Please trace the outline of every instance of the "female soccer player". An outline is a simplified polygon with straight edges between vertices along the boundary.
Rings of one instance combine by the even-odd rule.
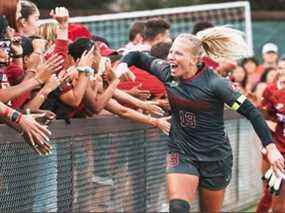
[[[189,212],[191,202],[193,201],[195,192],[199,187],[200,193],[200,211],[205,212],[220,212],[223,202],[225,190],[231,179],[232,158],[232,152],[230,144],[224,130],[223,116],[225,103],[249,119],[267,151],[267,157],[275,172],[284,171],[284,159],[273,143],[270,131],[258,110],[242,95],[233,89],[229,81],[219,76],[212,70],[206,67],[201,61],[202,56],[206,54],[211,57],[236,58],[247,54],[247,47],[242,37],[241,32],[227,27],[214,27],[199,32],[196,36],[189,34],[181,34],[175,40],[170,50],[167,61],[155,58],[140,52],[132,52],[123,57],[119,66],[125,67],[134,65],[147,71],[156,76],[165,84],[172,112],[169,148],[167,167],[168,192],[170,212]]]
[[[265,113],[265,118],[272,121],[276,124],[275,128],[273,132],[273,137],[277,147],[282,154],[284,158],[285,154],[285,130],[284,132],[285,126],[285,72],[278,73],[277,82],[268,85],[263,94],[263,100],[261,106],[261,110]],[[263,195],[259,203],[257,210],[258,213],[267,212],[272,207],[273,212],[283,212],[285,209],[285,186],[281,184],[280,189],[278,186],[274,191],[271,187],[272,192],[278,191],[278,196],[273,196],[268,188],[268,184],[264,184],[264,188]],[[270,168],[270,165],[265,155],[262,164],[262,171],[264,175]]]

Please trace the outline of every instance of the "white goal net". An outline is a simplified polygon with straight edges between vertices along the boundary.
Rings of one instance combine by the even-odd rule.
[[[172,8],[143,11],[137,11],[113,14],[99,15],[80,17],[72,17],[69,22],[76,23],[81,23],[87,26],[93,34],[101,36],[107,39],[113,48],[118,48],[127,43],[130,24],[136,20],[144,20],[155,17],[160,17],[165,19],[171,23],[171,35],[174,37],[183,32],[191,32],[193,24],[199,21],[209,21],[216,25],[222,25],[229,24],[236,28],[245,32],[246,38],[252,55],[253,51],[251,21],[250,6],[249,2],[241,1],[240,2],[226,3],[208,4],[192,6]],[[49,19],[40,21],[43,23],[52,21]]]

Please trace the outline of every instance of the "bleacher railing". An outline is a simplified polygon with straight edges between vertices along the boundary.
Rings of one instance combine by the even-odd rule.
[[[85,212],[89,211],[100,212],[104,211],[111,212],[147,212],[168,211],[166,193],[165,168],[165,155],[167,151],[167,137],[161,134],[158,129],[152,128],[112,116],[83,120],[72,120],[70,126],[61,121],[56,121],[51,126],[52,134],[53,153],[48,156],[37,156],[15,131],[5,126],[0,126],[0,212],[44,212],[48,211],[73,212]],[[228,211],[236,211],[256,201],[261,192],[259,147],[256,136],[249,122],[232,113],[226,113],[225,127],[229,135],[234,154],[234,160],[233,175],[231,183],[227,189],[223,210]],[[196,200],[193,204],[193,211],[198,211],[198,203]]]

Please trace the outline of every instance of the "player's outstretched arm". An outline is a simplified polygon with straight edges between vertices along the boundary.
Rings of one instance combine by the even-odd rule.
[[[258,109],[249,101],[246,98],[237,110],[240,114],[244,115],[251,123],[260,139],[263,145],[267,152],[267,157],[276,175],[277,174],[284,173],[284,159],[283,157],[273,142],[272,136],[269,128]]]
[[[149,101],[143,101],[130,95],[124,91],[118,89],[117,88],[114,94],[114,98],[120,102],[124,103],[129,104],[137,108],[143,109],[145,111],[149,113],[154,114],[159,116],[163,116],[165,112],[164,113],[163,109],[153,102]]]
[[[129,67],[131,66],[135,66],[146,71],[155,76],[163,82],[167,81],[171,76],[170,75],[170,65],[164,60],[156,58],[146,53],[141,52],[137,51],[133,51],[124,56],[121,60],[121,64],[125,64]]]

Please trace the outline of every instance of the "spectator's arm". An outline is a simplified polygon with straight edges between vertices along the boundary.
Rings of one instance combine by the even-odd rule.
[[[56,7],[55,9],[50,12],[51,17],[57,21],[59,26],[57,32],[57,39],[64,40],[68,41],[68,31],[69,15],[69,11],[64,7]]]
[[[38,73],[32,78],[23,82],[18,85],[4,89],[0,89],[0,101],[4,102],[5,103],[17,97],[23,93],[31,90],[37,86],[41,85],[42,84],[48,80],[50,76],[60,68],[59,65],[61,62],[62,64],[61,57],[54,55],[48,60],[40,65],[38,69],[39,69]]]
[[[48,143],[49,139],[49,135],[51,135],[51,133],[47,128],[46,126],[40,124],[34,119],[39,118],[40,118],[44,116],[44,114],[38,115],[33,114],[29,115],[24,115],[0,102],[0,118],[6,120],[8,124],[12,127],[17,130],[21,129],[23,133],[23,135],[27,143],[28,142],[39,154],[43,154],[45,155],[50,153],[52,146]]]
[[[121,103],[127,104],[137,108],[143,108],[145,102],[140,100],[141,99],[136,98],[129,94],[128,93],[127,91],[119,90],[121,89],[116,89],[115,93],[114,94],[114,98]]]
[[[78,107],[82,101],[83,98],[87,88],[89,79],[89,75],[88,77],[85,73],[79,73],[79,77],[77,83],[75,87],[67,92],[62,94],[60,97],[60,100],[64,103],[70,106],[74,107]]]
[[[23,132],[22,131],[19,124],[18,124],[7,119],[7,118],[2,117],[1,116],[0,121],[4,123],[10,127],[15,130],[19,133]]]
[[[154,102],[143,101],[130,95],[127,93],[121,90],[117,89],[114,94],[114,98],[116,98],[119,102],[126,103],[126,104],[134,106],[134,107],[143,109],[145,111],[149,112],[153,114],[162,115],[164,114],[163,110],[159,107],[157,105],[153,104]]]
[[[106,110],[125,118],[127,118],[137,122],[157,127],[157,119],[155,118],[153,118],[147,115],[145,115],[137,111],[124,106],[118,103],[116,100],[112,99],[111,98],[105,108]]]
[[[146,115],[143,114],[127,107],[125,107],[118,103],[116,100],[112,99],[111,99],[106,106],[105,109],[109,111],[122,117],[130,119],[130,120],[149,125],[156,127],[157,127],[166,134],[168,135],[170,130],[170,123],[166,120],[170,119],[165,117],[161,118],[154,118],[150,116]]]
[[[56,53],[62,56],[64,60],[65,65],[67,64],[68,48],[68,30],[69,14],[68,10],[65,8],[61,8],[59,9],[58,7],[53,10],[52,10],[50,14],[58,23],[58,27],[56,30],[56,34],[55,47],[53,52],[52,53],[52,54]],[[49,55],[48,55],[47,58],[51,56]]]
[[[105,107],[108,103],[109,101],[113,96],[120,81],[119,79],[114,79],[109,85],[107,89],[101,94],[98,94],[96,98],[94,99],[93,104],[93,109],[96,114],[100,113]]]
[[[35,78],[30,78],[32,79],[26,80],[26,81],[19,84],[15,86],[9,87],[4,89],[0,89],[0,101],[6,103],[9,101],[14,99],[19,96],[23,93],[31,90],[37,86],[41,85],[40,84]]]
[[[103,110],[109,101],[113,96],[120,81],[119,79],[114,79],[109,85],[107,89],[106,89],[100,94],[94,94],[94,90],[92,90],[90,86],[87,88],[85,96],[84,95],[85,102],[88,107],[93,113],[98,114]]]
[[[260,104],[258,106],[259,111],[261,112],[264,119],[267,120],[271,121],[276,123],[277,122],[277,118],[276,114],[277,112],[274,106],[274,96],[271,91],[270,88],[271,87],[266,87],[262,95],[262,100]]]
[[[40,107],[44,102],[49,94],[50,93],[56,89],[60,84],[61,80],[60,79],[55,76],[57,75],[52,75],[50,78],[41,90],[37,93],[35,97],[24,106],[24,109],[36,110],[40,108]]]
[[[77,67],[73,69],[77,69],[78,73],[78,80],[74,88],[65,93],[60,96],[60,100],[66,104],[73,107],[78,107],[82,101],[87,88],[89,84],[89,77],[95,73],[91,73],[91,69],[93,71],[92,67],[91,66],[93,62],[94,54],[93,55],[94,49],[94,45],[88,52],[84,52],[81,57],[78,64],[78,67]]]
[[[138,88],[142,85],[137,85],[139,86],[134,86],[134,87],[128,90],[121,90],[123,91],[134,97],[135,97],[141,100],[146,100],[150,98],[151,96],[151,94],[149,90],[143,90]]]
[[[91,87],[90,82],[89,80],[89,84],[84,95],[83,99],[84,105],[87,109],[88,111],[89,109],[90,114],[92,114],[96,113],[95,108],[96,108],[95,104],[95,100],[98,94],[98,92],[97,87],[93,88]]]

